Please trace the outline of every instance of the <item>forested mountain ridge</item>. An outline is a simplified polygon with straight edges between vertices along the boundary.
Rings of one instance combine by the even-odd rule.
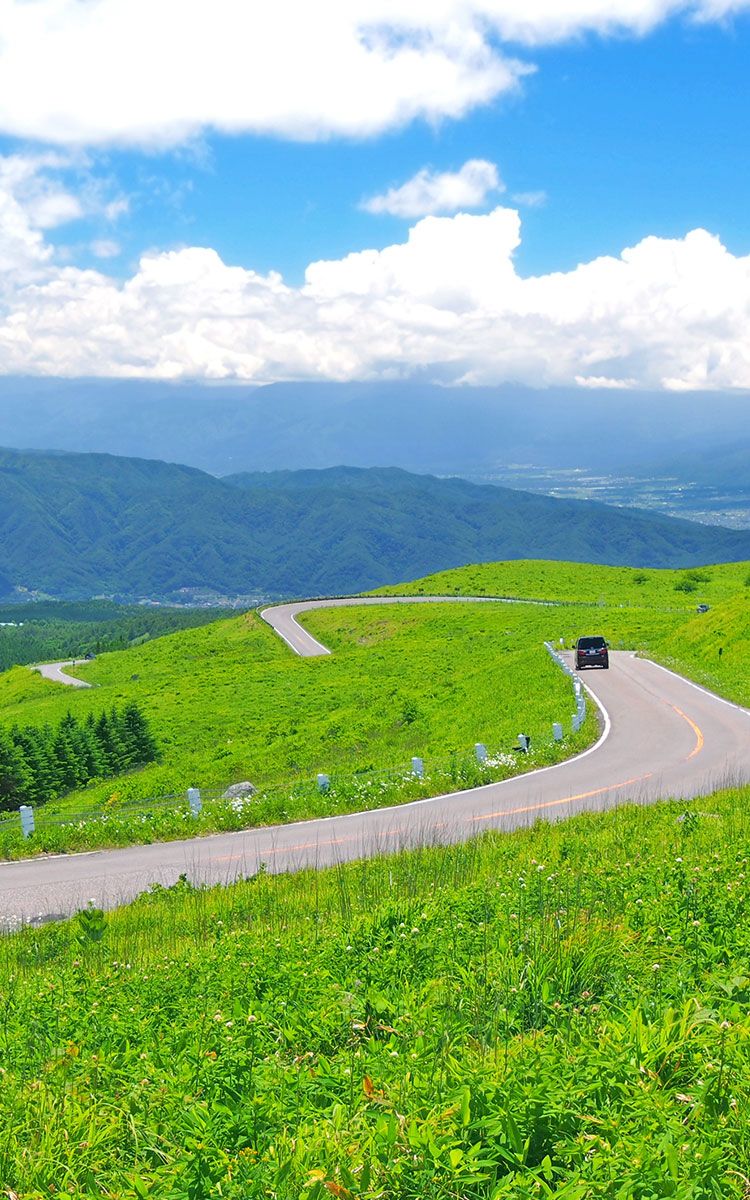
[[[346,468],[232,476],[221,480],[190,467],[100,454],[51,453],[0,450],[0,581],[6,580],[6,596],[13,588],[65,598],[113,595],[122,598],[182,599],[202,589],[216,594],[266,597],[364,590],[478,560],[532,558],[671,567],[750,559],[750,531],[727,530],[583,501],[569,501],[451,478],[416,475],[394,468]]]

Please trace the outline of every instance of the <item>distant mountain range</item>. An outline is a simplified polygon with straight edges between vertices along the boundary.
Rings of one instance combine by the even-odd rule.
[[[732,531],[584,501],[558,500],[538,494],[408,473],[397,468],[353,468],[238,474],[221,480],[190,467],[100,454],[51,454],[0,450],[0,590],[9,595],[43,594],[63,598],[87,598],[94,595],[184,601],[200,597],[272,597],[355,591],[397,582],[473,561],[521,558],[543,558],[641,566],[681,566],[750,559],[750,531]]]
[[[660,393],[562,388],[537,391],[519,386],[447,388],[411,382],[369,383],[288,383],[257,387],[122,380],[77,380],[0,377],[0,443],[34,449],[102,452],[188,464],[220,476],[237,471],[332,467],[344,463],[367,468],[385,463],[413,471],[478,477],[515,464],[628,472],[733,445],[739,437],[750,437],[750,394]]]

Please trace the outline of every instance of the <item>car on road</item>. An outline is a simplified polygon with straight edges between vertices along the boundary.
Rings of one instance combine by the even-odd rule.
[[[575,648],[575,665],[578,670],[588,667],[598,666],[605,669],[609,668],[608,645],[603,636],[583,636],[577,640]]]

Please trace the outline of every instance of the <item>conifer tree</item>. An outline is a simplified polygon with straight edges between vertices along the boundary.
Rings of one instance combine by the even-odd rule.
[[[156,742],[151,732],[147,719],[137,704],[131,701],[124,709],[122,713],[121,725],[123,736],[131,758],[132,765],[142,765],[155,760],[159,754]]]
[[[114,775],[123,769],[122,754],[117,731],[113,724],[110,713],[102,712],[96,721],[96,736],[102,759],[106,767],[106,775]]]
[[[27,790],[31,782],[31,773],[23,751],[13,740],[9,732],[0,728],[0,809],[13,809],[26,802]]]
[[[63,791],[71,790],[83,782],[74,746],[69,731],[61,724],[55,734],[52,746],[52,752],[58,777]]]
[[[12,739],[24,754],[30,775],[26,790],[25,802],[36,806],[57,797],[56,779],[47,741],[43,730],[35,727],[26,727],[21,729],[15,728],[11,732]]]

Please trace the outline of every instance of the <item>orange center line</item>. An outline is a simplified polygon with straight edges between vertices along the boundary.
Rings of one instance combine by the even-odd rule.
[[[653,776],[653,771],[649,773],[620,782],[586,792],[568,796],[545,802],[538,802],[530,805],[511,808],[477,816],[471,819],[476,822],[493,819],[497,817],[508,816],[518,813],[529,813],[600,795],[604,793],[620,789],[639,782],[645,781]]]
[[[697,755],[703,749],[704,743],[704,736],[698,725],[679,708],[671,703],[670,706],[691,728],[696,736],[696,743],[692,751],[687,757],[688,761]]]
[[[472,822],[486,821],[502,817],[535,812],[571,803],[625,788],[653,777],[654,771],[613,784],[585,792],[537,803],[500,810],[471,817]],[[310,849],[321,849],[326,846],[332,846],[356,840],[357,835],[296,844],[292,846],[270,847],[262,852],[266,855]],[[687,762],[700,753],[704,746],[704,736],[699,726],[678,707],[670,703],[669,707],[686,722],[694,732],[696,739],[695,746],[687,757]],[[402,826],[394,829],[380,831],[380,836],[395,837],[404,832]],[[215,862],[232,861],[245,857],[243,853],[216,857]],[[444,827],[447,822],[440,822],[438,827]]]

